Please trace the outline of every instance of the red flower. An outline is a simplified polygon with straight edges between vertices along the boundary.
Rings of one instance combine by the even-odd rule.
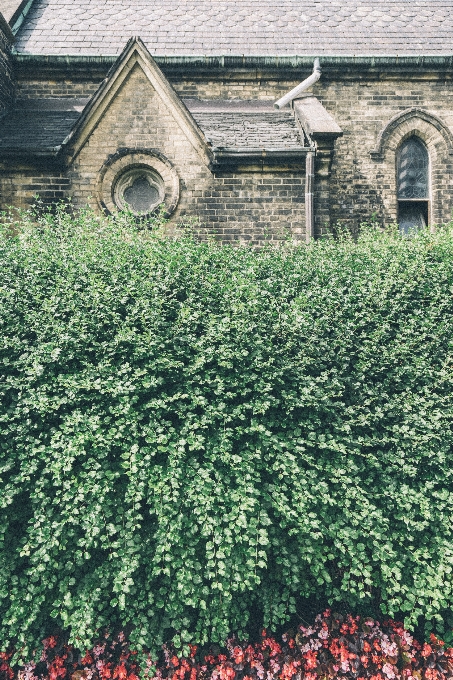
[[[436,680],[438,677],[438,671],[435,669],[427,668],[425,671],[425,676],[426,680]]]
[[[43,645],[45,650],[49,648],[55,648],[57,644],[57,640],[56,636],[51,636],[43,640]]]
[[[341,649],[338,638],[334,638],[331,643],[330,648],[329,646],[330,651],[334,657],[338,657],[340,655]]]
[[[236,664],[240,664],[243,662],[244,658],[244,652],[242,648],[238,646],[237,646],[233,648],[232,653],[233,658]]]
[[[433,650],[430,644],[424,643],[421,651],[421,655],[426,658],[427,657],[431,654],[432,654]]]
[[[87,650],[84,657],[81,660],[81,664],[84,665],[88,665],[92,664],[94,660],[93,657],[89,651]]]
[[[128,673],[126,667],[124,663],[121,664],[115,667],[113,674],[113,678],[117,678],[119,680],[126,680]]]
[[[317,653],[312,651],[308,651],[310,652],[306,652],[303,656],[305,660],[305,666],[307,670],[313,669],[316,668],[318,662],[317,659]]]

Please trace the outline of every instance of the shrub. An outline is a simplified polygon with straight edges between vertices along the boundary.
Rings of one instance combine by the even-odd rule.
[[[412,628],[423,620],[443,630],[452,605],[452,419],[453,229],[416,233],[411,239],[367,229],[356,243],[346,237],[299,247],[252,249],[196,242],[188,236],[172,240],[139,228],[127,216],[106,220],[85,211],[74,218],[62,212],[24,219],[13,232],[6,226],[0,242],[1,402],[0,423],[0,638],[5,648],[14,643],[25,658],[34,642],[55,624],[90,646],[100,628],[132,627],[131,639],[139,650],[172,638],[176,646],[225,639],[232,629],[243,635],[252,619],[272,628],[288,620],[302,598],[315,597],[370,613],[375,606],[388,617],[401,614]]]

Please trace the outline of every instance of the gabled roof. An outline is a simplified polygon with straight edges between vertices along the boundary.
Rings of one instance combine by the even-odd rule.
[[[65,144],[73,158],[78,153],[102,117],[133,68],[138,65],[147,77],[157,94],[172,113],[178,124],[183,130],[195,149],[203,156],[208,164],[210,160],[207,150],[207,144],[202,132],[195,121],[157,65],[140,39],[136,37],[129,40],[121,55],[112,67],[96,93],[84,109],[82,114],[66,140]]]
[[[367,55],[372,56],[453,55],[453,0],[318,0],[33,0],[33,4],[19,30],[16,50],[22,53],[43,54],[118,55],[130,35],[140,35],[152,55],[266,55],[273,56],[296,55]]]

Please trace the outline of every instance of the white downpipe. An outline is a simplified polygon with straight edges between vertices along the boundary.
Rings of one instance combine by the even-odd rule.
[[[314,62],[313,72],[310,76],[297,86],[285,95],[274,104],[274,108],[280,109],[289,103],[300,94],[314,84],[320,79],[321,75],[321,70],[319,58],[316,58]]]

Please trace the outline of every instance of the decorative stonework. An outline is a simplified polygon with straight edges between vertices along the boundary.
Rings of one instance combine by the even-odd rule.
[[[163,204],[166,216],[170,216],[178,205],[180,184],[178,174],[169,160],[157,151],[137,150],[122,150],[109,159],[102,167],[99,178],[97,195],[99,206],[109,213],[113,213],[120,209],[128,208],[138,215],[150,214]]]
[[[144,215],[152,213],[164,201],[165,189],[163,181],[160,175],[152,170],[148,167],[133,167],[132,169],[128,169],[120,175],[113,188],[113,200],[117,207],[122,210],[129,209],[136,215]]]
[[[402,130],[415,130],[421,122],[427,123],[441,134],[445,142],[449,154],[453,156],[453,136],[450,130],[440,118],[420,108],[413,107],[397,114],[389,121],[379,134],[376,146],[370,154],[373,160],[379,161],[383,160],[386,149],[394,136],[399,137],[398,143],[401,143],[402,139],[400,132]]]
[[[450,218],[444,206],[445,199],[451,191],[451,177],[449,171],[449,158],[453,152],[453,136],[447,125],[437,116],[425,110],[416,107],[406,110],[394,116],[384,127],[379,134],[376,147],[370,154],[373,161],[380,164],[384,175],[380,195],[387,215],[396,220],[398,216],[397,185],[397,159],[400,148],[408,139],[417,138],[426,146],[429,158],[431,191],[429,192],[430,206],[429,222],[433,224],[439,224]]]

